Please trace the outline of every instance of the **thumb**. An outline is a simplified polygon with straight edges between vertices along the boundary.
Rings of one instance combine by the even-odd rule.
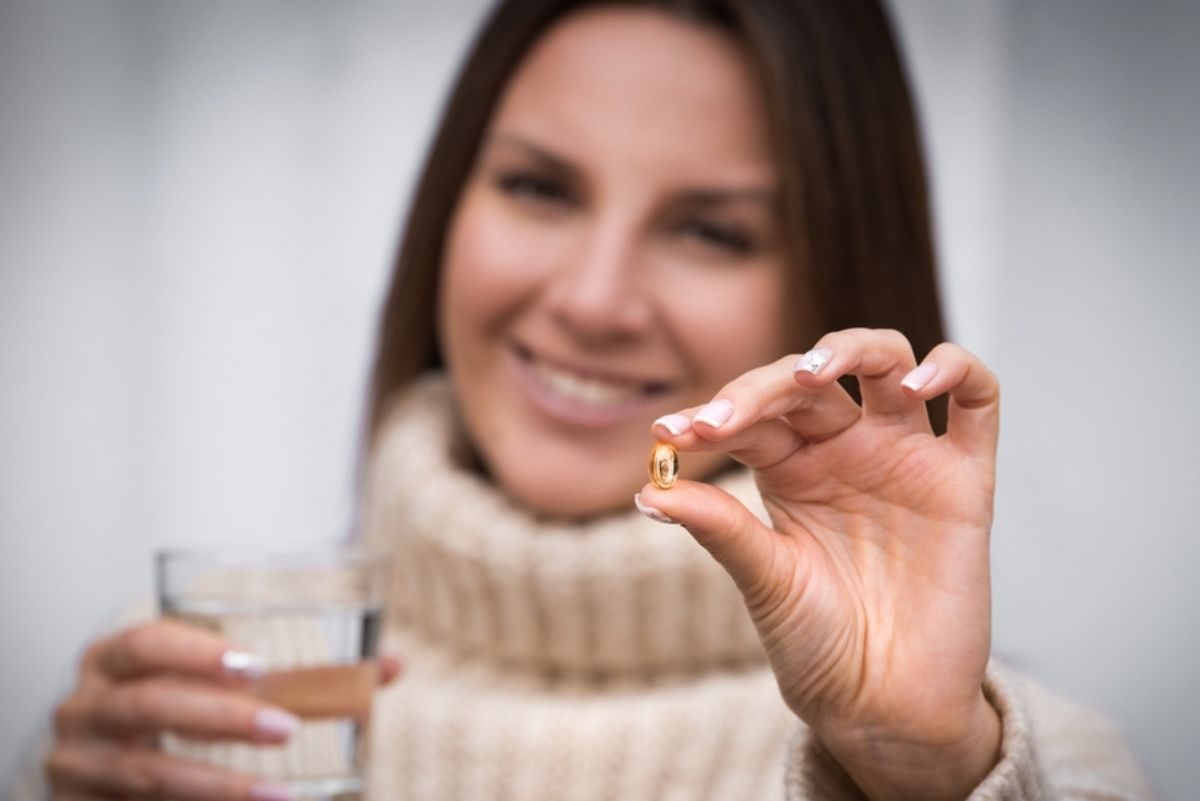
[[[662,490],[648,483],[635,498],[635,503],[643,514],[656,520],[655,511],[684,526],[689,532],[730,574],[743,593],[761,583],[771,563],[776,533],[767,527],[739,501],[723,489],[699,482],[679,480],[668,490]]]

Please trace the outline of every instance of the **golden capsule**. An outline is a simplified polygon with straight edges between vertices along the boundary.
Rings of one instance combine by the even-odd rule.
[[[677,451],[673,445],[663,442],[657,442],[653,447],[650,453],[648,463],[649,476],[653,484],[660,489],[668,489],[675,483],[679,473],[679,461]]]

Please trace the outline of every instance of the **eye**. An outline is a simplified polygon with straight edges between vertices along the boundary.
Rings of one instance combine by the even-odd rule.
[[[679,232],[707,246],[722,250],[734,255],[746,255],[754,249],[755,244],[751,237],[738,227],[701,218],[691,218],[683,221],[679,226]]]
[[[570,203],[572,199],[568,187],[560,180],[527,171],[514,171],[500,174],[497,179],[497,185],[504,194],[518,198],[522,198],[545,204],[563,204]]]

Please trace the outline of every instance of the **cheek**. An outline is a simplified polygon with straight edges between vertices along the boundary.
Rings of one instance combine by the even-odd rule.
[[[749,370],[775,360],[786,350],[782,266],[757,265],[730,276],[711,276],[691,281],[685,302],[675,304],[672,309],[675,323],[672,327],[680,341],[680,347],[700,380],[697,394],[710,396],[726,383]]]
[[[443,286],[438,309],[444,341],[449,344],[465,332],[494,333],[529,306],[552,279],[570,239],[570,231],[564,227],[553,227],[523,218],[486,186],[468,189],[450,226],[443,264]]]
[[[533,231],[513,221],[489,198],[485,190],[475,189],[466,193],[450,227],[443,267],[443,279],[439,310],[443,339],[451,350],[470,343],[462,340],[471,332],[479,334],[498,329],[538,292],[549,270],[548,249],[539,246]]]

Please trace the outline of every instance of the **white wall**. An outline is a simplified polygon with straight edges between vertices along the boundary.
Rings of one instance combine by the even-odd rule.
[[[446,82],[479,12],[479,0],[421,10],[406,3],[0,0],[0,654],[5,715],[0,720],[0,786],[10,776],[24,744],[68,681],[78,644],[149,587],[148,552],[153,545],[202,540],[316,541],[341,535],[349,515],[352,466],[375,312],[406,195]],[[1191,618],[1200,598],[1191,574],[1200,546],[1189,505],[1200,427],[1188,408],[1199,387],[1189,346],[1200,340],[1196,315],[1200,162],[1190,138],[1200,126],[1193,76],[1200,75],[1200,6],[1085,0],[1044,5],[897,1],[927,119],[954,336],[986,358],[1004,381],[1005,417],[994,550],[997,651],[1052,685],[1105,710],[1126,732],[1166,800],[1189,797],[1191,724],[1200,716],[1188,679],[1200,671],[1200,639]]]
[[[1194,755],[1200,702],[1190,683],[1200,672],[1200,584],[1194,577],[1200,554],[1200,525],[1191,506],[1199,482],[1200,426],[1194,408],[1200,389],[1194,349],[1200,342],[1200,152],[1197,148],[1200,5],[1164,2],[1131,4],[1115,0],[1036,3],[947,4],[928,0],[900,0],[898,6],[928,113],[955,337],[982,354],[1002,379],[1004,399],[996,522],[993,535],[996,651],[1057,689],[1101,708],[1121,726],[1165,799],[1194,798]]]
[[[479,9],[454,14],[453,3],[423,14],[404,4],[24,0],[0,5],[0,644],[0,787],[5,786],[30,736],[69,683],[78,646],[150,589],[149,552],[154,545],[240,539],[289,544],[342,537],[349,521],[358,426],[375,316],[404,204],[441,96]]]

